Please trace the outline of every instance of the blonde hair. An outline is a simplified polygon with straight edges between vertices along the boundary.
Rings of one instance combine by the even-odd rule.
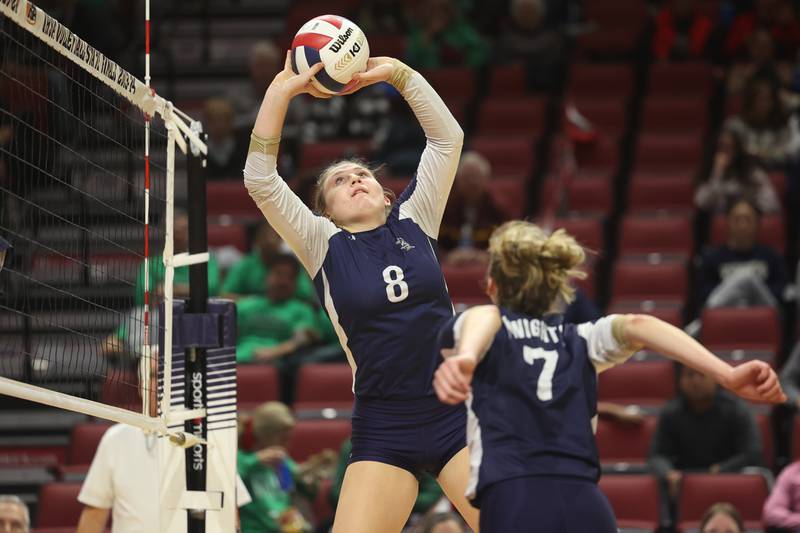
[[[276,435],[293,428],[295,421],[289,408],[284,403],[274,401],[262,404],[257,407],[252,414],[252,425],[253,435],[256,441],[270,440]]]
[[[324,186],[327,179],[343,166],[348,165],[357,165],[369,171],[378,182],[378,174],[382,170],[382,166],[374,168],[370,166],[365,160],[358,158],[349,158],[334,162],[325,167],[316,181],[313,198],[315,212],[320,215],[325,215],[327,207],[324,195]],[[383,187],[384,196],[388,197],[390,201],[390,205],[386,209],[386,213],[387,217],[396,199],[395,193],[390,189]]]
[[[560,229],[549,235],[539,227],[531,223],[522,221],[512,221],[504,224],[494,231],[489,240],[490,264],[489,273],[498,286],[497,299],[499,304],[512,310],[539,317],[550,311],[559,296],[567,304],[574,299],[575,290],[571,283],[571,278],[583,278],[587,275],[578,269],[584,261],[586,253],[571,235]]]

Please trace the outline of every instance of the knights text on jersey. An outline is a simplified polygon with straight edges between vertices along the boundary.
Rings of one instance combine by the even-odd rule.
[[[320,298],[328,312],[355,369],[355,394],[364,398],[415,398],[432,395],[432,375],[440,360],[436,345],[436,335],[445,321],[454,314],[436,252],[436,243],[410,218],[401,219],[400,212],[404,201],[414,193],[416,182],[414,178],[393,208],[385,224],[373,230],[356,233],[340,231],[330,237],[326,256],[314,281]]]
[[[549,315],[542,320],[501,309],[502,325],[485,356],[476,369],[472,384],[472,395],[468,402],[468,440],[471,456],[471,477],[467,495],[479,506],[480,490],[496,482],[522,476],[561,476],[597,480],[599,473],[598,457],[591,420],[596,414],[597,384],[597,369],[600,363],[613,363],[611,353],[618,347],[606,340],[611,350],[595,350],[591,345],[602,346],[595,328],[610,329],[610,320],[602,319],[595,324],[563,324],[562,315]],[[454,345],[453,330],[459,328],[455,316],[442,332],[439,343],[444,349]]]

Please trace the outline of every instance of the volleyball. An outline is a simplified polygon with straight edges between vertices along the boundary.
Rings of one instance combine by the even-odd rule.
[[[369,46],[363,31],[352,21],[336,15],[323,15],[314,18],[305,23],[295,35],[291,48],[291,62],[293,71],[298,74],[304,72],[320,61],[324,66],[312,79],[312,84],[323,93],[336,94],[344,91],[355,73],[366,71],[369,54]]]

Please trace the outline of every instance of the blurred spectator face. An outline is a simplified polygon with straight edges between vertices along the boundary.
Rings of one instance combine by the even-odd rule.
[[[463,154],[456,176],[456,182],[460,193],[465,200],[469,203],[475,203],[486,194],[488,184],[491,174],[491,167],[488,161],[481,155],[476,152],[469,151]]]
[[[464,529],[458,521],[452,519],[436,524],[430,531],[430,533],[464,533]]]
[[[234,109],[228,100],[221,98],[213,98],[206,101],[204,111],[204,117],[209,136],[213,140],[223,140],[231,136],[234,128]]]
[[[545,6],[542,0],[513,0],[511,7],[511,14],[516,25],[523,29],[531,31],[537,30],[542,24],[545,16]]]
[[[688,367],[683,367],[681,373],[679,384],[679,389],[687,399],[691,405],[701,405],[710,402],[713,398],[717,387],[715,381],[711,378]]]
[[[278,253],[282,240],[276,231],[268,223],[264,223],[259,227],[254,244],[258,250],[263,262],[268,263],[273,256]]]
[[[756,29],[750,37],[748,44],[748,49],[751,60],[757,64],[761,65],[770,63],[774,56],[774,42],[772,37],[768,30],[763,29]]]
[[[752,205],[747,202],[738,202],[729,212],[727,217],[728,227],[728,246],[735,250],[748,250],[752,248],[756,241],[759,225],[759,215]]]
[[[282,302],[288,300],[295,293],[297,284],[298,265],[287,260],[285,261],[279,261],[272,264],[266,280],[267,286],[267,294],[269,299],[276,302]]]
[[[742,533],[735,521],[729,516],[723,513],[718,513],[713,516],[706,524],[701,533]]]
[[[252,425],[255,444],[257,448],[263,448],[271,446],[280,446],[287,447],[291,438],[292,432],[295,422],[290,410],[283,404],[279,402],[268,402],[257,407],[252,416]]]
[[[25,508],[21,504],[10,501],[0,501],[0,533],[25,533],[29,532],[28,515]]]
[[[179,212],[174,215],[173,232],[173,243],[175,252],[184,252],[188,250],[188,237],[189,239],[188,216],[184,213]]]
[[[272,43],[268,41],[261,41],[254,45],[251,51],[249,64],[250,76],[253,86],[253,90],[259,93],[265,92],[270,83],[275,76],[281,69],[281,55],[277,47]]]

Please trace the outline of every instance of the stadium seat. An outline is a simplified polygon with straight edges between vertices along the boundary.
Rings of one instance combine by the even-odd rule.
[[[674,214],[687,213],[693,210],[694,187],[691,178],[687,176],[683,177],[676,176],[674,177],[652,177],[645,179],[633,179],[629,191],[629,208],[631,212],[670,212]]]
[[[590,99],[576,99],[572,101],[576,110],[592,124],[598,137],[610,140],[614,142],[618,141],[625,130],[627,122],[627,110],[625,100],[619,98],[611,100],[600,100],[594,98]]]
[[[658,482],[654,476],[642,474],[617,474],[604,474],[599,481],[599,487],[609,500],[616,518],[618,527],[624,529],[634,529],[638,531],[654,533],[659,527],[661,519],[661,501]]]
[[[768,480],[762,475],[757,473],[737,474],[710,474],[690,473],[684,475],[679,497],[677,522],[679,531],[686,531],[697,526],[707,508],[718,502],[728,502],[734,505],[740,512],[746,529],[760,530],[764,528],[761,520],[764,503],[769,493]]]
[[[577,165],[577,178],[582,179],[585,177],[596,177],[600,176],[611,179],[619,168],[619,147],[616,139],[612,139],[605,135],[601,135],[592,143],[576,145],[574,153]]]
[[[758,242],[772,247],[781,254],[785,253],[786,245],[786,230],[782,215],[763,215],[761,219],[758,236]],[[713,220],[709,244],[714,245],[720,245],[724,244],[727,238],[727,221],[725,215],[720,214],[715,216]]]
[[[636,45],[641,36],[646,18],[646,2],[639,0],[634,0],[626,2],[610,2],[606,0],[590,0],[585,3],[586,19],[595,26],[592,30],[580,36],[578,40],[578,51],[583,57],[598,58],[628,58],[633,55]]]
[[[661,97],[668,98],[704,99],[709,97],[713,85],[712,64],[703,62],[660,62],[653,65],[650,72],[649,89],[649,98],[655,98]]]
[[[513,64],[511,65],[503,65],[495,67],[492,72],[489,91],[490,97],[517,97],[525,95],[527,92],[525,67],[521,64]]]
[[[695,134],[675,135],[651,134],[643,133],[639,136],[635,168],[637,174],[645,173],[660,174],[669,173],[673,175],[682,175],[691,181],[702,162],[702,158],[704,145],[700,136]]]
[[[676,262],[670,262],[658,264],[651,264],[635,261],[618,261],[614,269],[613,282],[613,297],[614,302],[632,301],[636,302],[651,301],[664,305],[679,306],[685,301],[687,290],[687,273],[684,265]]]
[[[590,217],[571,217],[569,218],[558,218],[553,221],[552,226],[553,230],[561,228],[574,237],[583,246],[598,253],[602,253],[603,249],[603,229],[601,219]]]
[[[299,170],[312,170],[317,169],[335,160],[350,157],[367,157],[369,154],[369,141],[348,139],[349,140],[340,140],[326,141],[304,144],[302,148],[302,152],[300,157]]]
[[[445,278],[450,296],[454,304],[463,304],[468,305],[487,304],[491,302],[485,292],[484,283],[487,269],[486,265],[480,264],[456,265],[458,266],[443,264],[442,268]]]
[[[606,64],[584,63],[577,63],[572,66],[568,91],[570,98],[580,101],[584,99],[588,101],[596,99],[604,103],[609,100],[624,101],[626,97],[631,95],[633,83],[633,69],[626,63],[610,63]]]
[[[642,424],[627,424],[616,421],[599,418],[595,437],[601,464],[606,465],[620,465],[624,463],[639,469],[645,465],[649,451],[651,441],[655,431],[657,421],[655,416],[646,416]]]
[[[277,369],[273,366],[262,364],[238,364],[237,369],[237,404],[239,409],[245,411],[250,410],[265,402],[279,400],[279,386]]]
[[[73,427],[70,439],[70,445],[67,452],[66,460],[66,464],[71,465],[87,465],[91,464],[96,450],[102,437],[111,425],[108,423],[79,423]]]
[[[290,457],[298,463],[305,461],[311,456],[325,449],[330,449],[338,454],[341,444],[351,435],[351,424],[349,419],[335,419],[331,420],[321,419],[304,419],[296,422],[288,448]]]
[[[234,181],[208,181],[207,186],[208,208],[208,214],[214,216],[229,215],[238,219],[255,220],[264,219],[262,214],[250,196],[241,180]]]
[[[488,189],[493,199],[501,210],[509,219],[514,218],[521,218],[524,213],[527,201],[527,180],[520,178],[494,178],[488,184]]]
[[[668,360],[659,359],[644,361],[631,361],[602,372],[598,379],[598,400],[624,404],[629,404],[651,406],[661,406],[676,396],[674,363]]]
[[[119,372],[113,375],[107,376],[102,386],[100,397],[100,402],[109,405],[126,408],[135,411],[141,411],[141,400],[138,383],[138,376],[136,372]]]
[[[692,226],[689,218],[682,216],[653,216],[629,215],[622,220],[619,251],[620,257],[643,256],[656,253],[671,258],[677,258],[684,261],[688,259],[692,251]]]
[[[351,409],[353,402],[353,373],[351,367],[347,364],[306,364],[301,367],[298,374],[296,395],[293,407],[296,411],[327,408]]]
[[[645,101],[641,131],[650,134],[663,134],[678,135],[689,134],[693,136],[705,132],[708,112],[708,107],[706,101],[693,99],[657,98],[649,98]]]
[[[446,102],[455,99],[459,99],[470,100],[474,95],[476,82],[475,73],[473,70],[461,67],[452,67],[450,68],[427,69],[422,71],[423,76]],[[372,40],[370,37],[370,47],[372,51]]]
[[[207,229],[208,233],[208,244],[209,248],[215,248],[229,246],[233,246],[240,251],[244,253],[248,252],[246,231],[244,225],[240,224],[230,224],[226,225],[218,224],[209,224]]]
[[[77,499],[81,487],[81,483],[49,483],[41,487],[38,498],[36,525],[40,528],[51,527],[75,527],[78,522],[83,506]]]
[[[780,320],[775,308],[767,306],[753,307],[706,308],[702,312],[702,323],[701,340],[703,344],[713,351],[722,351],[743,350],[747,352],[766,352],[773,355],[779,352],[781,337]]]
[[[547,102],[541,98],[537,97],[513,98],[504,97],[487,99],[481,106],[479,111],[477,133],[481,135],[523,135],[537,139],[542,135],[546,122]]]
[[[608,177],[588,177],[571,180],[567,188],[567,207],[569,212],[579,215],[590,215],[607,216],[610,212],[613,206],[612,191]]]
[[[380,34],[371,34],[368,38],[371,56],[385,56],[399,58],[405,57],[406,44],[404,35]],[[327,7],[319,12],[324,12],[329,9]]]
[[[527,179],[533,171],[534,161],[534,141],[532,137],[516,136],[505,138],[505,137],[476,135],[469,143],[469,149],[479,152],[489,160],[492,166],[493,177],[519,176]]]

